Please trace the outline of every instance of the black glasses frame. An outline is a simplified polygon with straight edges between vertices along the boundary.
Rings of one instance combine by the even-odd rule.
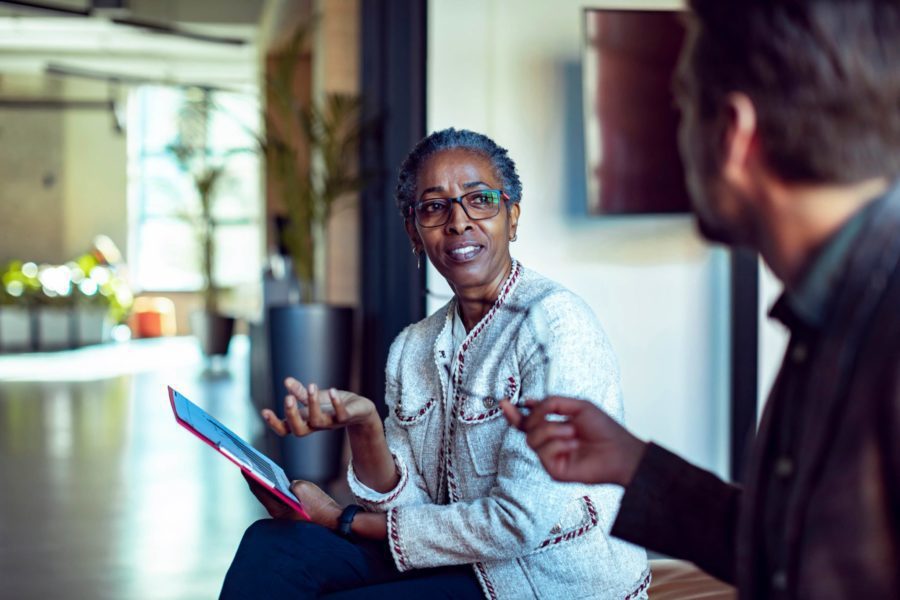
[[[409,210],[409,217],[413,219],[420,227],[427,228],[432,228],[441,227],[445,225],[449,222],[452,211],[452,207],[453,203],[458,203],[462,208],[468,219],[473,221],[491,219],[499,214],[499,202],[497,212],[490,216],[480,217],[474,217],[470,215],[463,201],[463,198],[477,193],[490,192],[496,192],[500,194],[500,199],[508,202],[512,199],[502,190],[498,189],[482,189],[471,191],[457,197],[447,197],[431,198],[420,200],[410,205]],[[446,213],[446,217],[442,223],[431,225],[425,225],[420,222],[416,208],[423,204],[437,200],[441,200],[448,201],[450,208]]]

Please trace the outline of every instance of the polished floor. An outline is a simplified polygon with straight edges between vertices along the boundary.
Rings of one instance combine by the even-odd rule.
[[[248,397],[247,340],[235,337],[228,361],[211,373],[192,337],[161,340],[143,340],[51,354],[0,356],[0,598],[141,599],[187,599],[214,598],[245,527],[264,514],[234,467],[175,423],[165,391],[171,384],[247,439],[257,440],[263,430]]]

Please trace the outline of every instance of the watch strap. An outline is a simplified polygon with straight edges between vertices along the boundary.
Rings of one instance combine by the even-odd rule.
[[[338,519],[337,532],[344,537],[350,537],[351,533],[351,528],[352,522],[357,513],[364,510],[361,506],[354,504],[348,504],[342,511]]]

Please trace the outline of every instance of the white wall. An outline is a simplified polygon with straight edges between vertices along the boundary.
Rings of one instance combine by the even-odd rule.
[[[113,117],[107,109],[24,109],[0,111],[0,221],[0,263],[13,259],[60,263],[89,251],[95,235],[106,234],[124,251],[127,231],[126,204],[125,136],[113,130]],[[109,91],[105,84],[75,82],[53,83],[42,77],[21,77],[19,84],[27,93],[0,87],[0,94],[18,98],[33,96],[44,99],[105,99]]]
[[[765,265],[761,262],[760,267],[759,339],[758,360],[758,415],[761,416],[764,405],[778,372],[788,341],[788,333],[786,328],[776,320],[768,318],[768,313],[783,289],[783,285]]]
[[[728,468],[728,259],[723,250],[712,250],[698,238],[689,217],[650,218],[592,217],[586,215],[581,88],[582,0],[429,0],[427,116],[429,131],[451,126],[483,131],[508,149],[518,166],[524,189],[519,236],[512,253],[527,266],[563,283],[586,299],[600,318],[618,354],[623,377],[627,419],[636,434],[653,439],[723,476]],[[679,8],[679,1],[604,2],[590,6],[618,7]],[[447,287],[435,271],[428,270],[429,289],[445,292]],[[429,304],[432,310],[445,302],[438,298]]]
[[[123,253],[127,250],[127,175],[126,134],[115,130],[113,114],[106,110],[71,110],[63,112],[64,236],[64,260],[89,252],[94,237],[101,234],[109,236]],[[97,97],[97,85],[73,80],[66,82],[69,93],[74,97]]]

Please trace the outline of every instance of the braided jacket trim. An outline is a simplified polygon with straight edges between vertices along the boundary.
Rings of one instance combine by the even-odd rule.
[[[392,491],[388,491],[387,495],[381,494],[376,494],[372,491],[362,487],[356,483],[358,479],[355,474],[353,466],[352,459],[348,467],[348,475],[347,479],[353,493],[364,507],[368,510],[374,512],[379,512],[382,506],[391,502],[397,498],[406,486],[409,479],[407,467],[393,451],[391,454],[399,477],[399,481]]]
[[[387,516],[388,537],[391,549],[394,556],[400,572],[405,572],[411,568],[408,563],[402,546],[398,529],[398,513],[397,508],[393,508],[388,511]]]

